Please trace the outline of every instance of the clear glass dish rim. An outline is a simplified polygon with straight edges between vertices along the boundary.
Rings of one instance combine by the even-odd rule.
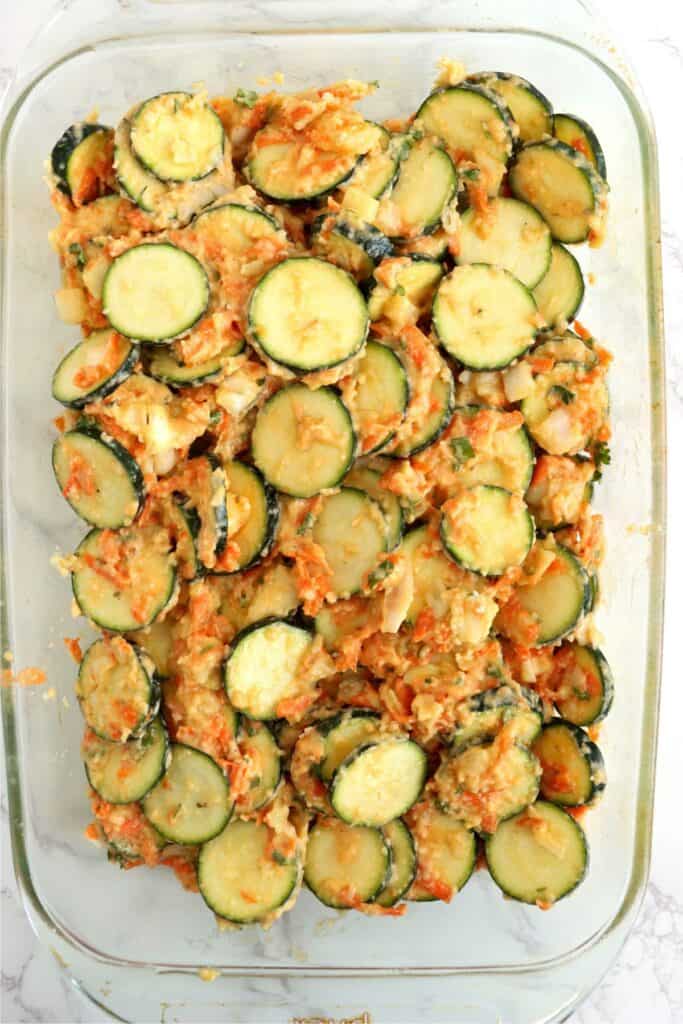
[[[649,875],[664,615],[666,496],[666,459],[665,364],[657,145],[651,117],[628,66],[608,40],[614,58],[608,62],[587,46],[571,39],[522,25],[456,24],[454,19],[438,31],[528,34],[577,49],[610,77],[625,98],[637,129],[644,169],[644,216],[647,236],[646,285],[648,300],[648,337],[651,370],[649,396],[653,448],[662,455],[652,462],[652,493],[653,511],[644,705],[634,855],[628,884],[621,904],[611,920],[570,951],[551,958],[518,965],[413,968],[286,967],[215,965],[225,977],[300,977],[375,978],[401,976],[408,978],[492,975],[531,975],[564,966],[623,929],[622,942],[640,904]],[[163,974],[195,974],[201,963],[172,964],[115,957],[91,947],[53,916],[41,900],[34,885],[25,837],[25,816],[19,760],[14,686],[1,686],[1,698],[11,846],[16,878],[29,921],[89,960],[114,968],[134,969]],[[5,373],[7,244],[5,231],[8,197],[4,188],[8,144],[13,124],[34,88],[58,66],[105,45],[150,39],[144,32],[99,37],[48,61],[24,86],[6,111],[0,135],[0,172],[3,192],[0,214],[3,271],[0,284],[0,422],[4,428],[8,414]],[[351,35],[435,32],[436,25],[391,24],[356,27],[336,26],[328,22],[323,28],[303,28],[297,24],[257,30],[260,35],[277,36],[343,33]],[[0,651],[5,650],[9,633],[6,578],[6,529],[4,494],[8,454],[6,441],[0,445]],[[173,0],[154,0],[177,11],[190,6]],[[219,31],[232,36],[251,33],[254,29],[238,27]],[[594,15],[591,3],[575,0],[586,18]],[[62,4],[57,5],[54,18],[65,11]],[[215,39],[217,33],[215,25],[209,30]],[[195,37],[205,34],[197,29]]]

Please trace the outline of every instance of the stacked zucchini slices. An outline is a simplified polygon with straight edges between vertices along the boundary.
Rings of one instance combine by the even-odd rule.
[[[312,150],[297,123],[281,128],[286,102],[255,118],[245,156],[233,161],[231,138],[244,150],[246,117],[239,100],[219,116],[203,94],[167,92],[132,107],[115,130],[93,123],[65,131],[51,155],[55,183],[86,226],[66,247],[66,269],[88,299],[79,306],[85,337],[59,362],[51,393],[67,410],[66,426],[53,447],[53,468],[62,496],[91,528],[68,565],[79,611],[103,632],[81,660],[76,693],[87,725],[82,752],[89,784],[100,803],[141,813],[158,862],[169,845],[181,850],[210,909],[231,923],[270,922],[292,904],[303,882],[327,907],[396,914],[399,901],[450,900],[470,878],[482,843],[492,878],[508,897],[548,906],[574,889],[587,870],[587,843],[576,812],[594,802],[606,785],[602,757],[587,732],[607,715],[614,690],[605,657],[574,634],[596,601],[597,577],[572,536],[589,499],[608,408],[600,355],[592,341],[568,330],[584,296],[583,275],[567,245],[600,238],[606,209],[605,163],[597,137],[580,118],[554,114],[548,100],[526,80],[506,73],[484,73],[435,89],[403,131],[389,131],[353,113],[351,139],[337,152]],[[331,677],[347,634],[361,625],[399,564],[411,580],[400,616],[384,629],[417,650],[443,594],[464,586],[463,624],[448,649],[476,649],[493,632],[507,662],[492,666],[479,690],[458,701],[451,724],[426,741],[414,721],[389,714],[376,684],[366,671],[355,682],[373,694],[368,707],[320,700],[319,674],[301,669],[323,654]],[[225,694],[220,728],[230,759],[180,740],[171,697],[178,666],[174,632],[195,586],[216,580],[235,594],[259,563],[280,569],[314,551],[323,559],[326,591],[312,612],[277,594],[261,600],[256,618],[237,617],[215,688]],[[520,686],[510,667],[519,649],[550,653],[550,666]],[[168,427],[204,401],[210,411],[188,442]],[[434,478],[428,501],[410,495],[410,474]],[[103,829],[112,849],[129,863],[141,856]]]

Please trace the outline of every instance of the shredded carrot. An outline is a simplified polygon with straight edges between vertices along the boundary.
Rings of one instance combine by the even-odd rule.
[[[75,663],[78,664],[82,661],[83,655],[81,648],[80,641],[78,638],[71,638],[65,637],[63,641]]]

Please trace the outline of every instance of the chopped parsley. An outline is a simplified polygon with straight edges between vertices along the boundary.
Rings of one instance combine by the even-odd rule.
[[[603,442],[599,442],[595,447],[593,453],[594,462],[597,468],[593,478],[594,482],[599,482],[602,478],[602,467],[611,463],[611,452],[609,446]]]
[[[392,561],[388,560],[384,560],[371,572],[368,578],[368,583],[371,588],[375,587],[386,578],[392,571],[394,566]]]
[[[454,469],[458,470],[462,468],[466,462],[470,460],[476,455],[471,442],[466,436],[451,438],[449,444],[454,457],[453,464]]]
[[[314,518],[313,514],[309,511],[304,517],[302,521],[297,529],[297,535],[303,535],[309,531],[312,527],[314,522]]]
[[[240,105],[252,109],[258,100],[258,93],[253,90],[246,90],[240,87],[237,90],[234,96],[234,101]]]
[[[487,667],[486,671],[486,675],[492,678],[494,678],[500,681],[504,681],[505,677],[504,673],[501,667],[497,665],[492,664]]]
[[[82,247],[79,243],[73,243],[69,245],[68,250],[72,255],[76,256],[77,264],[78,268],[82,270],[86,262],[84,251]]]
[[[273,850],[272,854],[272,858],[277,864],[282,865],[286,865],[288,862],[287,858],[278,850]]]
[[[468,181],[474,182],[478,181],[480,176],[480,172],[478,168],[471,168],[461,172],[461,177]]]
[[[400,284],[399,284],[395,287],[394,291],[396,295],[405,296],[406,292],[406,290],[404,286]]]
[[[550,394],[560,399],[564,405],[568,405],[575,401],[576,396],[574,392],[567,388],[561,385],[553,385],[550,389]]]

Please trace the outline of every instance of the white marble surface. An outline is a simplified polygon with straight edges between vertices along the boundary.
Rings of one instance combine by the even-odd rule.
[[[683,708],[679,661],[675,658],[674,637],[683,603],[683,589],[674,571],[683,563],[683,533],[675,528],[670,531],[668,559],[669,577],[667,623],[651,880],[639,921],[615,965],[596,992],[571,1019],[578,1024],[683,1024],[683,826],[680,822],[681,719]],[[626,5],[618,0],[602,0],[601,6],[617,40],[622,42],[642,83],[655,118],[659,142],[663,215],[663,242],[668,368],[669,451],[675,453],[683,442],[683,138],[680,128],[680,98],[683,91],[683,15],[670,0],[650,0],[646,5]],[[4,1022],[88,1022],[106,1019],[68,988],[51,955],[36,941],[18,901],[9,851],[6,802],[3,795],[0,802],[2,857],[0,904],[2,949],[1,960],[0,1020]],[[0,94],[22,49],[54,5],[53,0],[0,0]],[[670,459],[669,520],[673,527],[683,518],[683,476]]]

